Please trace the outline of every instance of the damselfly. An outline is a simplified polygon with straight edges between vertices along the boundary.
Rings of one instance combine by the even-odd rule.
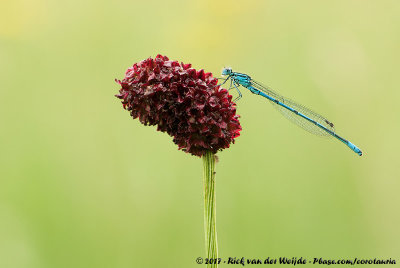
[[[224,68],[222,72],[222,76],[227,76],[224,80],[222,84],[226,83],[229,79],[230,83],[230,88],[235,88],[239,95],[235,100],[236,101],[242,97],[239,87],[242,86],[246,88],[255,94],[263,96],[273,103],[274,107],[278,109],[283,115],[304,129],[314,134],[323,136],[334,137],[348,146],[352,150],[360,156],[362,155],[362,151],[356,146],[349,141],[341,137],[335,133],[334,124],[332,123],[324,117],[301,105],[276,93],[268,87],[254,80],[248,75],[241,73],[233,72],[231,68]]]

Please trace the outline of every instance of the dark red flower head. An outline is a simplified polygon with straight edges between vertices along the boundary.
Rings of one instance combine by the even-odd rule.
[[[193,155],[202,156],[207,151],[215,152],[229,147],[240,134],[241,127],[236,114],[236,106],[227,90],[217,85],[218,80],[212,77],[212,73],[205,73],[202,69],[198,71],[192,68],[190,64],[185,64],[170,60],[165,56],[157,55],[155,59],[149,58],[133,65],[126,72],[125,77],[122,81],[116,80],[121,86],[117,97],[122,100],[123,107],[128,110],[133,118],[137,118],[145,125],[157,125],[157,130],[168,133],[179,148]]]

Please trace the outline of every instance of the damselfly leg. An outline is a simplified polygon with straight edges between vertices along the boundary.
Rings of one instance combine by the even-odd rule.
[[[217,86],[222,86],[223,85],[228,81],[229,77],[225,78],[216,78],[219,80],[223,80],[221,79],[225,80],[220,84],[216,85]]]

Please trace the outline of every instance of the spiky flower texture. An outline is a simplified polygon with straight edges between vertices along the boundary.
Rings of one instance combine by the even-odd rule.
[[[218,151],[229,147],[240,134],[241,128],[236,111],[236,106],[227,90],[217,85],[218,80],[209,73],[191,68],[191,64],[184,64],[177,61],[170,61],[167,56],[157,55],[155,59],[149,58],[133,65],[126,72],[123,81],[117,80],[121,87],[117,96],[122,101],[123,107],[128,110],[134,119],[138,118],[145,125],[156,125],[158,130],[169,134],[180,149],[193,155],[202,156],[208,151],[214,154]]]

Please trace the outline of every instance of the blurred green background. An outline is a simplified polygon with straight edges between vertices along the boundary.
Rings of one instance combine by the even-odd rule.
[[[243,130],[233,147],[220,153],[217,168],[217,218],[220,256],[256,258],[302,256],[306,258],[395,258],[400,263],[400,197],[399,136],[400,6],[400,1],[293,1],[94,1],[17,0],[0,2],[0,267],[50,267],[199,267],[194,259],[204,255],[202,183],[202,164],[200,159],[178,151],[169,136],[133,120],[114,96],[119,88],[113,78],[123,79],[125,70],[134,63],[159,53],[218,75],[224,66],[247,73],[281,93],[321,113],[335,123],[337,131],[360,147],[366,155],[359,157],[338,141],[320,138],[307,133],[286,120],[263,99],[243,90],[244,96],[237,106]]]

